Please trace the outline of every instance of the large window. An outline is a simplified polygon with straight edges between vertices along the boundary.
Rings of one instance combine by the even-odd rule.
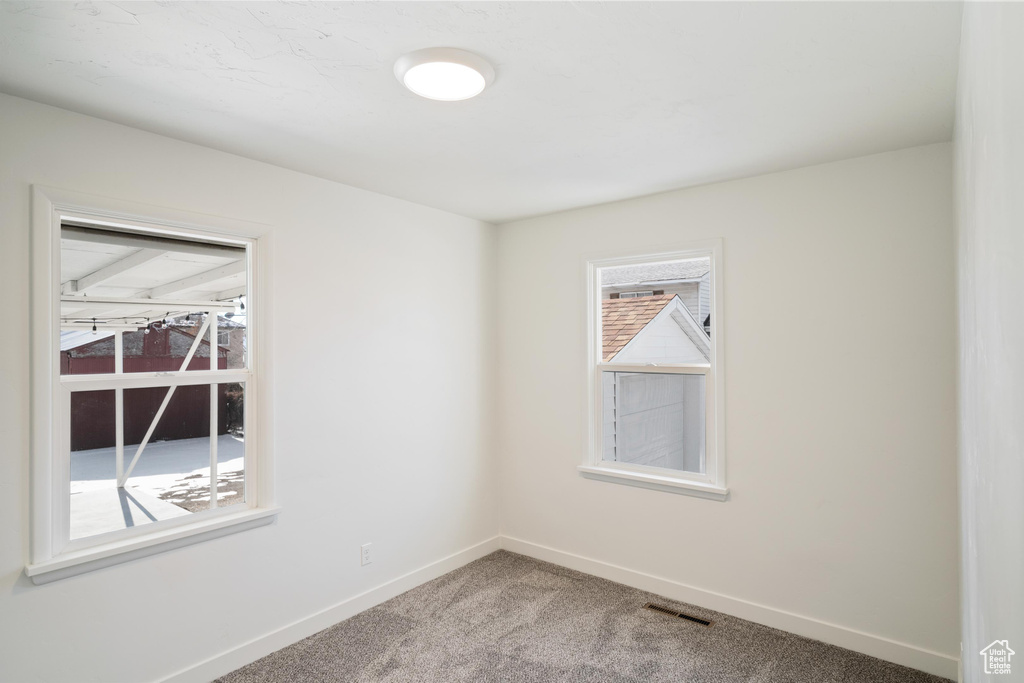
[[[587,261],[589,318],[588,351],[590,362],[589,399],[592,405],[587,462],[580,468],[584,476],[722,499],[726,497],[721,419],[722,393],[720,263],[720,242],[669,253]]]
[[[151,552],[162,543],[201,536],[269,516],[269,493],[256,440],[257,336],[256,260],[257,238],[103,215],[91,211],[63,210],[38,191],[35,202],[51,209],[34,225],[34,247],[49,249],[47,258],[37,258],[38,273],[33,285],[35,379],[33,473],[33,562],[27,570],[34,580],[51,580],[69,572],[67,566],[110,564],[111,555]]]

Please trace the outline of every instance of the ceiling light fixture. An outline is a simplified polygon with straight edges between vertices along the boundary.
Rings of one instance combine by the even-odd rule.
[[[395,63],[395,74],[399,81],[414,93],[426,98],[442,101],[457,101],[471,98],[481,93],[494,79],[494,68],[478,55],[456,48],[428,48],[405,54]]]

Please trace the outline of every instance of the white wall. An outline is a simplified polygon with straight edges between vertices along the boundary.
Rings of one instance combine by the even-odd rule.
[[[0,95],[0,280],[8,323],[0,348],[0,681],[154,681],[493,536],[499,530],[497,493],[502,507],[501,531],[510,536],[955,657],[957,649],[953,267],[950,145],[930,146],[553,215],[494,229],[486,224],[18,99]],[[274,525],[37,588],[21,574],[28,552],[28,223],[30,183],[272,224],[272,358],[278,498],[286,510]],[[722,236],[725,240],[728,477],[733,498],[723,503],[581,479],[574,470],[584,454],[582,255]],[[501,485],[491,453],[493,395],[498,395]],[[787,291],[799,334],[778,314],[777,291]],[[359,568],[357,546],[371,540],[377,553],[373,566]]]
[[[499,227],[499,430],[503,535],[543,546],[750,602],[913,646],[896,650],[955,676],[955,661],[911,649],[958,657],[955,426],[955,322],[951,146],[940,144],[566,212]],[[583,460],[585,353],[583,262],[585,255],[614,256],[617,250],[684,246],[688,241],[724,237],[727,475],[732,498],[724,503],[581,478],[575,468]],[[782,316],[777,293],[787,292],[786,314]]]
[[[964,16],[957,111],[955,184],[958,208],[958,274],[960,313],[960,448],[964,681],[986,681],[979,651],[993,641],[1006,639],[1017,653],[1012,662],[1015,673],[1000,680],[1024,681],[1024,405],[1024,128],[1024,6],[1011,3],[966,3]]]
[[[494,536],[498,529],[492,428],[495,234],[487,224],[15,98],[0,95],[0,281],[5,319],[0,355],[0,681],[142,681],[158,679]],[[37,588],[21,574],[28,555],[28,375],[29,187],[31,183],[274,225],[269,245],[273,287],[270,320],[277,493],[284,510],[276,524]],[[358,547],[373,542],[375,563],[360,568]]]

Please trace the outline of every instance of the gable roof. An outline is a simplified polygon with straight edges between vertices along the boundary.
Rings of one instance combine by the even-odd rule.
[[[102,330],[94,333],[89,330],[61,330],[60,335],[60,351],[66,351],[84,346],[114,336],[114,331]]]
[[[633,285],[682,280],[699,279],[710,271],[710,259],[705,258],[682,261],[607,268],[601,269],[601,287],[612,286]]]
[[[674,299],[676,295],[659,295],[622,299],[602,299],[602,361],[607,362],[620,351],[649,323]]]
[[[94,334],[90,331],[61,331],[61,351],[70,353],[76,357],[92,356],[97,357],[114,357],[114,332],[106,330]],[[167,347],[165,355],[183,359],[194,342],[197,328],[183,328],[168,326],[158,330],[157,333],[167,334]],[[124,345],[123,350],[125,358],[142,356],[145,354],[142,330],[124,333]],[[209,357],[209,342],[205,334],[195,354],[197,358]],[[228,347],[217,344],[218,355],[225,355]]]

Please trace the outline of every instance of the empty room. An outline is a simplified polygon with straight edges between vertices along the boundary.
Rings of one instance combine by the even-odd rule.
[[[550,682],[555,683],[915,683],[1024,681],[1024,566],[1024,2],[381,2],[0,0],[0,285],[8,323],[0,340],[0,683]]]

